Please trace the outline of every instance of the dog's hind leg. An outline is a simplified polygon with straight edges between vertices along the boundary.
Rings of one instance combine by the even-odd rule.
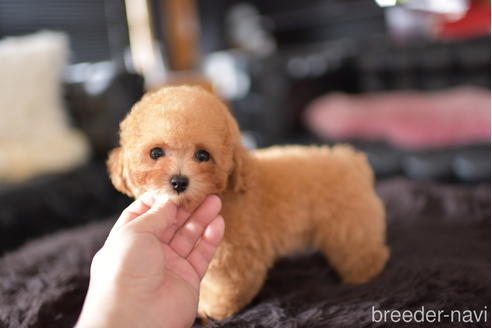
[[[389,257],[389,250],[385,244],[385,230],[384,209],[380,200],[372,193],[340,208],[329,218],[322,218],[317,221],[314,237],[314,244],[325,256],[341,277],[344,282],[357,284],[366,282],[382,271]]]

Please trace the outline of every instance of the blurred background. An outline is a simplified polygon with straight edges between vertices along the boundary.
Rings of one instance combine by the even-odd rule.
[[[16,248],[30,239],[64,228],[104,218],[119,212],[130,200],[115,191],[108,179],[104,162],[110,149],[116,146],[119,122],[144,92],[172,84],[198,84],[218,94],[230,107],[242,128],[244,144],[251,149],[276,144],[331,144],[345,141],[366,152],[379,180],[403,175],[409,178],[456,184],[490,183],[490,0],[276,0],[260,1],[210,0],[0,0],[0,253]]]

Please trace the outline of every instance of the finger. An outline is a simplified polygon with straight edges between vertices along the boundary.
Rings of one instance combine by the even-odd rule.
[[[223,237],[225,226],[223,218],[219,216],[210,223],[206,229],[204,234],[198,242],[196,246],[189,255],[187,259],[201,279],[203,277],[214,254]]]
[[[175,220],[175,222],[168,226],[168,227],[163,234],[161,238],[161,241],[167,245],[174,236],[179,227],[177,226],[176,221],[178,220]],[[179,209],[178,210],[179,212]]]
[[[189,218],[191,214],[191,213],[187,211],[180,207],[179,206],[175,221],[168,227],[164,233],[164,234],[161,239],[164,243],[168,244],[170,241],[174,236],[176,232]]]
[[[151,208],[155,201],[155,196],[150,192],[146,192],[137,199],[131,203],[128,207],[124,209],[122,213],[114,225],[112,231],[117,229],[139,216],[146,212]]]
[[[180,207],[178,210],[177,216],[176,218],[176,222],[175,222],[178,227],[181,227],[190,217],[192,213],[185,210],[184,208]]]
[[[206,199],[191,216],[185,224],[177,230],[169,245],[177,254],[183,257],[187,257],[188,255],[194,247],[196,243],[203,233],[208,224],[218,215],[221,207],[221,200],[215,195],[210,195]]]
[[[220,215],[212,221],[207,227],[201,239],[208,243],[214,247],[217,247],[220,243],[221,242],[224,235],[225,229],[225,222],[222,216]]]
[[[176,218],[172,224],[167,228],[163,235],[161,239],[161,241],[167,244],[170,242],[170,241],[174,236],[176,232],[189,218],[191,214],[191,213],[187,211],[180,207],[178,207]]]
[[[136,218],[129,223],[128,226],[135,231],[140,232],[149,232],[153,234],[162,241],[162,237],[166,232],[167,229],[172,225],[176,218],[177,211],[177,207],[174,203],[163,198],[157,198],[151,208],[145,213]]]

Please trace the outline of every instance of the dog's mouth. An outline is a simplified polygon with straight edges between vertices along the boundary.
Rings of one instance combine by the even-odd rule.
[[[198,207],[204,200],[207,194],[200,189],[200,183],[190,181],[191,179],[188,180],[184,188],[177,185],[173,185],[171,181],[166,179],[166,183],[158,186],[156,185],[152,188],[155,194],[160,195],[176,204],[176,205],[185,209],[189,211],[192,211]]]
[[[185,191],[178,191],[173,190],[169,191],[164,191],[163,193],[170,199],[174,201],[183,201],[186,197],[189,194]]]
[[[161,195],[168,199],[178,206],[190,211],[194,210],[200,203],[200,200],[197,199],[197,197],[193,197],[193,193],[188,190],[179,192],[174,190],[162,189],[155,192]]]

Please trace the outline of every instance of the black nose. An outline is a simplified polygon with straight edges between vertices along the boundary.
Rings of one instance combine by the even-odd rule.
[[[189,182],[189,180],[186,176],[176,175],[174,176],[172,176],[170,180],[170,183],[174,191],[175,191],[178,193],[184,192],[188,186]]]

